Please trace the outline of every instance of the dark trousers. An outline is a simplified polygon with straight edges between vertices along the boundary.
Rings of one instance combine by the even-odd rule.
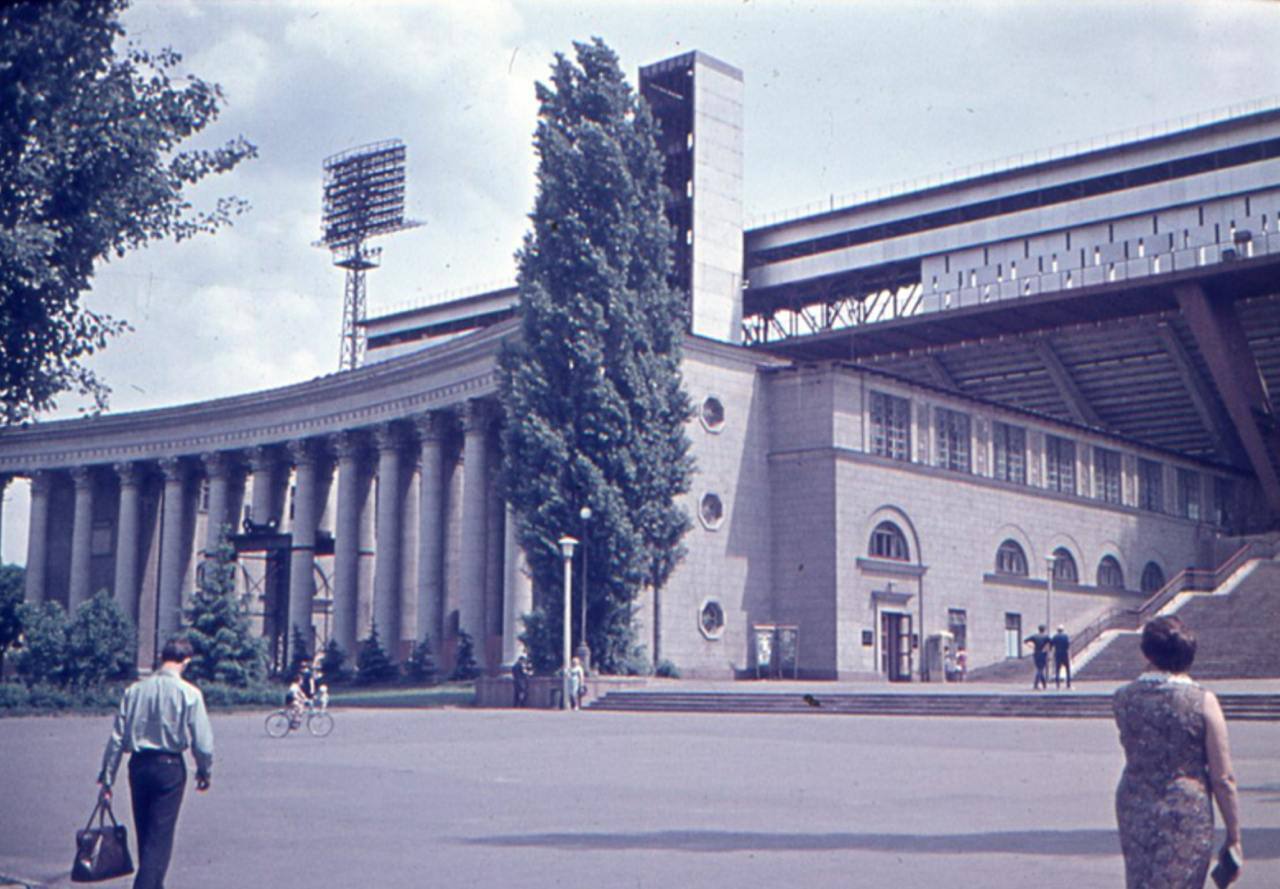
[[[129,776],[135,829],[137,836],[138,866],[133,885],[134,889],[163,889],[165,876],[171,857],[176,825],[186,783],[186,768],[181,755],[145,753],[132,754],[129,763]]]
[[[1059,660],[1055,658],[1055,679],[1057,687],[1061,688],[1061,674],[1064,667],[1066,671],[1067,687],[1071,688],[1071,674],[1070,659],[1066,658]]]
[[[1038,689],[1043,688],[1047,690],[1047,657],[1042,657],[1034,656],[1035,672],[1035,678],[1033,684],[1033,689]]]

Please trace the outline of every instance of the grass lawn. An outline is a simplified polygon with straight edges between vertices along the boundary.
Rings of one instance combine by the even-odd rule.
[[[474,682],[455,682],[428,687],[349,688],[330,690],[330,706],[352,707],[413,708],[459,706],[469,706],[474,702],[475,694]]]

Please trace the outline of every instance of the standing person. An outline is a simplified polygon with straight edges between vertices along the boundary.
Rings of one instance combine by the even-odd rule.
[[[1047,689],[1047,671],[1048,651],[1051,644],[1051,640],[1046,631],[1046,625],[1039,625],[1037,633],[1025,638],[1024,644],[1033,645],[1033,658],[1036,671],[1035,678],[1033,682],[1033,690]]]
[[[1062,670],[1066,669],[1067,689],[1071,689],[1070,638],[1063,625],[1059,625],[1055,634],[1051,640],[1053,649],[1055,670],[1055,682],[1057,690],[1061,688]]]
[[[512,666],[513,690],[513,707],[522,708],[527,705],[527,700],[529,681],[529,677],[524,656],[523,655],[516,658]]]
[[[967,674],[967,651],[963,646],[957,649],[955,660],[958,681],[964,682]]]
[[[585,671],[580,658],[576,656],[572,658],[569,676],[570,680],[570,707],[575,710],[579,709],[586,690],[585,677]]]
[[[181,677],[194,652],[188,640],[174,637],[163,646],[161,667],[149,676],[130,685],[124,693],[104,754],[98,779],[102,795],[108,799],[123,752],[130,752],[129,777],[139,862],[133,889],[162,889],[171,856],[176,823],[183,796],[187,774],[182,752],[190,746],[196,763],[196,789],[202,793],[210,788],[213,757],[213,736],[201,691]]]
[[[1222,850],[1243,863],[1236,785],[1233,773],[1225,721],[1218,699],[1186,674],[1195,657],[1196,637],[1176,616],[1154,618],[1143,630],[1141,647],[1151,669],[1114,693],[1114,713],[1126,759],[1115,802],[1128,889],[1158,886],[1168,889],[1202,889],[1213,852],[1214,819],[1212,797],[1216,800],[1226,826],[1226,841]]]

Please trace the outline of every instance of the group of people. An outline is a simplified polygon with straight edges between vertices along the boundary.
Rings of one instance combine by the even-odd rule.
[[[1142,651],[1150,669],[1114,694],[1114,710],[1126,764],[1114,798],[1128,889],[1162,886],[1171,889],[1202,889],[1213,857],[1215,801],[1225,823],[1226,841],[1219,850],[1214,879],[1222,887],[1235,879],[1243,865],[1242,833],[1225,719],[1217,697],[1187,676],[1196,652],[1196,636],[1175,616],[1151,620],[1142,631]],[[196,789],[202,793],[210,789],[214,750],[212,732],[201,691],[181,677],[193,654],[189,641],[175,638],[163,647],[161,667],[125,690],[104,754],[98,779],[103,797],[108,798],[124,751],[131,754],[128,768],[139,863],[133,889],[161,889],[172,852],[175,827],[187,779],[184,751],[191,749],[196,765]],[[1062,628],[1050,638],[1043,627],[1026,641],[1036,647],[1037,687],[1048,687],[1044,671],[1050,647],[1069,672],[1069,640]],[[574,658],[569,673],[573,706],[579,705],[586,678],[580,659]],[[522,657],[513,668],[518,707],[526,704],[529,670]],[[316,678],[308,662],[296,679],[295,701]]]
[[[1059,625],[1053,637],[1048,635],[1046,625],[1042,624],[1038,628],[1038,632],[1026,638],[1024,644],[1033,646],[1033,660],[1036,672],[1033,682],[1033,690],[1048,690],[1047,671],[1049,653],[1052,649],[1054,663],[1055,685],[1057,689],[1061,689],[1063,671],[1065,670],[1067,688],[1072,689],[1070,654],[1070,638],[1063,625]]]
[[[526,658],[521,654],[512,664],[513,692],[513,706],[519,708],[528,707],[528,692],[532,670]],[[587,694],[586,671],[581,658],[574,655],[568,672],[569,686],[569,707],[574,710],[580,709]]]

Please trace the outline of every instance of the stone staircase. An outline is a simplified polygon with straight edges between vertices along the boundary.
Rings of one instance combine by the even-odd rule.
[[[1194,677],[1204,679],[1245,678],[1280,678],[1280,645],[1276,645],[1276,635],[1280,628],[1280,563],[1272,558],[1256,561],[1249,573],[1228,594],[1189,594],[1179,604],[1175,599],[1176,613],[1197,635],[1197,656],[1191,671]],[[1077,676],[1086,680],[1112,680],[1133,678],[1145,668],[1146,662],[1139,649],[1140,634],[1136,632],[1119,632],[1100,644],[1105,646],[1078,670]]]
[[[910,692],[826,693],[817,688],[810,692],[631,690],[608,692],[587,705],[587,710],[677,713],[711,713],[958,717],[981,718],[1112,718],[1112,693],[1079,691],[1018,694],[952,691],[946,693]],[[1280,721],[1280,694],[1219,694],[1220,700],[1228,720]]]

